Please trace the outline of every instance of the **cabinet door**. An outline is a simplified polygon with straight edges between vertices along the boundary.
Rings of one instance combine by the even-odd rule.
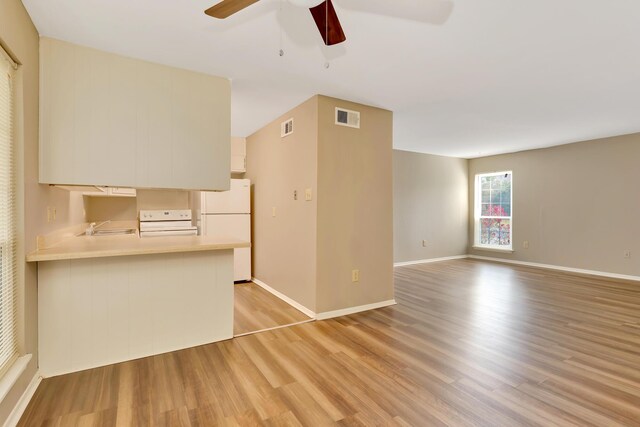
[[[138,187],[152,187],[156,185],[160,188],[170,188],[173,180],[172,167],[173,138],[174,128],[172,119],[173,113],[173,108],[170,97],[166,95],[172,92],[172,77],[169,69],[156,67],[152,64],[145,63],[140,65],[139,76],[139,86],[141,93],[141,104],[144,106],[138,121],[136,153],[136,163],[137,167],[136,176]]]
[[[40,154],[40,183],[149,188],[166,188],[221,191],[229,189],[230,159],[230,82],[226,79],[123,57],[42,37],[41,41]]]
[[[234,173],[245,173],[246,171],[246,157],[244,156],[232,155],[231,158],[231,172]]]
[[[174,93],[172,101],[173,106],[172,121],[174,127],[172,145],[172,182],[180,182],[178,188],[195,189],[207,189],[212,188],[228,190],[230,171],[230,105],[220,101],[223,99],[230,100],[230,88],[228,80],[214,79],[202,74],[190,73],[187,77],[182,70],[178,70],[178,75],[172,80]]]
[[[246,172],[246,138],[232,137],[231,140],[231,173],[242,173]]]
[[[40,181],[46,183],[69,184],[79,183],[75,178],[76,168],[74,164],[89,160],[89,150],[83,145],[86,150],[75,150],[75,132],[82,134],[85,129],[81,122],[78,130],[68,124],[75,122],[75,113],[78,106],[82,104],[83,99],[74,99],[73,95],[76,85],[73,74],[76,64],[74,52],[62,45],[52,43],[47,39],[42,39],[41,44],[46,49],[41,49],[40,100],[40,132],[41,138],[39,155]],[[83,88],[86,83],[82,81],[77,83],[79,88]],[[82,169],[87,171],[91,166],[85,164]]]

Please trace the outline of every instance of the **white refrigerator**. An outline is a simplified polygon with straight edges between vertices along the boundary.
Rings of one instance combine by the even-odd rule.
[[[251,215],[250,192],[250,179],[231,179],[230,191],[220,192],[201,192],[201,235],[236,238],[251,242]],[[251,248],[236,248],[234,252],[234,281],[248,281],[252,280],[251,267]]]

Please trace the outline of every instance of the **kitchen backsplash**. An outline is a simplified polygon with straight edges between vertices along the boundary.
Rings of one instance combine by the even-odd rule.
[[[84,207],[86,215],[86,222],[96,222],[108,220],[120,221],[125,220],[135,220],[140,210],[183,209],[190,209],[190,192],[178,190],[137,190],[137,197],[84,197]]]

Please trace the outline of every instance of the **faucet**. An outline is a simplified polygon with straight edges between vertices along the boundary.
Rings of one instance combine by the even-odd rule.
[[[94,234],[95,232],[95,228],[96,224],[97,223],[94,222],[90,223],[88,228],[86,229],[85,234],[86,236],[90,236]]]
[[[94,235],[97,228],[102,226],[107,223],[109,223],[112,221],[110,220],[106,220],[108,221],[104,221],[97,225],[96,224],[95,222],[90,223],[88,228],[86,229],[85,234],[86,236],[90,236]]]

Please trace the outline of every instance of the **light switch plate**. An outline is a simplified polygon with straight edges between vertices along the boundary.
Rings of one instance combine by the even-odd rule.
[[[311,188],[307,188],[305,191],[305,200],[307,201],[311,201],[312,199],[312,190]]]

